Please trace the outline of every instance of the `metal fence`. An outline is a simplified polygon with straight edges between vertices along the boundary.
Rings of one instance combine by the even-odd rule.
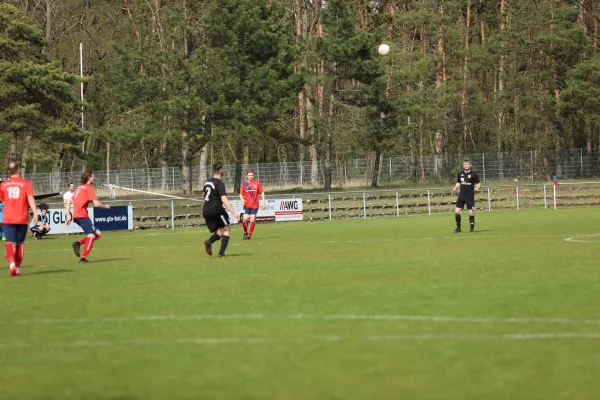
[[[388,217],[400,217],[406,215],[418,215],[449,214],[454,212],[457,195],[452,193],[449,187],[443,188],[418,189],[376,190],[319,193],[281,194],[266,197],[277,198],[302,198],[303,202],[305,221],[322,221],[338,219]],[[600,207],[600,182],[562,183],[559,188],[551,184],[525,184],[482,186],[481,190],[476,196],[477,209],[484,212],[490,212],[498,210],[553,209],[573,207]],[[171,229],[203,226],[202,209],[203,204],[201,199],[184,199],[180,200],[162,199],[148,199],[144,200],[120,200],[110,201],[111,204],[132,205],[135,229]],[[55,207],[62,207],[62,203],[57,203]]]
[[[390,184],[408,182],[446,182],[452,180],[457,172],[462,166],[462,160],[467,157],[473,161],[473,169],[478,172],[484,182],[513,179],[533,181],[549,180],[554,174],[561,179],[585,179],[600,177],[600,153],[579,149],[554,152],[487,153],[431,156],[425,157],[395,156],[383,157],[379,171],[379,183]],[[294,188],[317,188],[324,184],[324,166],[322,162],[308,162],[243,164],[243,170],[253,169],[256,176],[268,190],[282,190]],[[181,169],[177,167],[169,167],[162,169],[127,169],[108,171],[95,171],[97,188],[107,183],[136,189],[165,192],[175,192],[181,189]],[[355,187],[370,185],[375,164],[373,159],[337,160],[332,165],[332,180],[334,185],[340,187]],[[80,171],[72,172],[28,174],[26,177],[32,181],[37,192],[44,192],[63,191],[69,182],[79,183]],[[197,166],[192,169],[193,190],[200,192],[210,168]],[[225,168],[224,182],[229,188],[233,187],[236,166],[228,164]]]

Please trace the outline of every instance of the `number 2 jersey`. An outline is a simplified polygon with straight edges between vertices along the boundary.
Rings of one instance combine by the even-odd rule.
[[[28,196],[34,196],[33,186],[30,181],[19,177],[19,178],[12,177],[0,184],[0,200],[4,206],[3,218],[2,223],[4,224],[19,225],[24,225],[28,224]]]
[[[227,196],[226,189],[224,183],[220,179],[214,178],[210,178],[204,185],[204,198],[203,215],[220,215],[223,211],[223,203],[221,199],[222,196]]]

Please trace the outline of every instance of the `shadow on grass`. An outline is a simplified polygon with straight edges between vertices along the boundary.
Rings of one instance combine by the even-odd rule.
[[[106,259],[90,260],[90,264],[106,263],[111,262],[122,261],[131,260],[131,258],[113,258],[111,259]]]
[[[74,272],[74,269],[51,269],[47,270],[39,271],[24,273],[23,276],[34,275],[56,274],[61,273],[65,273]]]

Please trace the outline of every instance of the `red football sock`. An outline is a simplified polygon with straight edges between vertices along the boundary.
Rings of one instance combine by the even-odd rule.
[[[255,222],[250,222],[250,226],[248,235],[251,237],[255,228],[256,224]]]
[[[15,253],[13,243],[6,243],[5,245],[6,257],[10,266],[13,266],[11,265],[15,264]]]
[[[87,258],[87,257],[91,251],[92,250],[95,239],[94,237],[88,237],[85,244],[83,253],[82,254],[82,258]]]
[[[99,240],[100,239],[102,235],[99,233],[95,233],[95,240]]]
[[[24,245],[22,244],[17,244],[16,246],[15,263],[17,268],[19,268],[23,260],[24,254]]]
[[[85,245],[85,242],[86,244],[88,238],[87,237],[87,236],[83,238],[78,241],[79,244],[84,245]]]
[[[245,233],[248,233],[248,225],[246,221],[242,221],[242,225]]]

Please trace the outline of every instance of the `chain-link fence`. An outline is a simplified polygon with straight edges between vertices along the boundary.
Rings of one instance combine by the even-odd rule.
[[[478,172],[483,181],[512,179],[535,181],[548,180],[555,175],[562,179],[582,179],[600,177],[600,153],[579,149],[553,152],[488,153],[418,157],[403,156],[383,157],[380,165],[378,177],[381,184],[388,184],[408,182],[450,182],[462,166],[462,160],[468,158],[472,160],[474,170]],[[243,171],[250,169],[254,170],[256,176],[268,190],[283,190],[295,188],[317,188],[324,184],[324,163],[309,161],[243,165]],[[110,171],[95,171],[97,189],[108,183],[130,188],[142,190],[166,192],[175,192],[181,190],[181,168],[168,167],[152,169],[126,169]],[[355,160],[340,160],[332,162],[332,181],[335,186],[346,187],[356,187],[370,185],[375,164],[373,159],[359,159]],[[68,173],[47,173],[29,174],[25,176],[32,181],[37,193],[64,191],[69,182],[79,183],[80,171]],[[195,166],[192,170],[193,190],[200,191],[207,176],[210,172],[210,167]],[[228,188],[232,188],[235,175],[235,165],[227,165],[225,169],[224,181]]]

